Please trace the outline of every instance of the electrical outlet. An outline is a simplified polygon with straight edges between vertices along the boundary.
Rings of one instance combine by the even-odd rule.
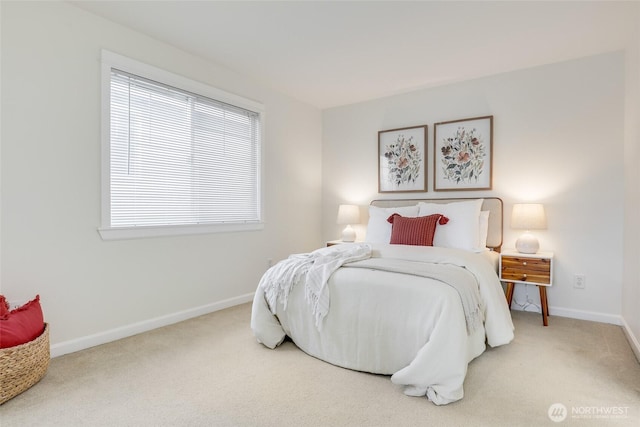
[[[574,277],[574,288],[579,289],[585,289],[586,285],[586,280],[585,275],[581,274],[575,274]]]

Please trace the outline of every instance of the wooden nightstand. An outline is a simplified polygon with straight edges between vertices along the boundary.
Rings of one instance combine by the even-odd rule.
[[[332,241],[327,241],[326,244],[327,247],[340,244],[351,243],[361,243],[362,241],[349,242],[345,242],[341,240],[330,240]]]
[[[502,250],[500,257],[500,280],[505,282],[507,286],[506,292],[506,296],[509,307],[511,307],[514,287],[516,283],[521,283],[530,284],[538,286],[540,294],[541,308],[544,326],[548,326],[548,318],[549,314],[546,290],[546,286],[552,286],[553,282],[553,262],[554,254],[551,252],[539,252],[535,254],[526,254],[520,253],[514,250]]]

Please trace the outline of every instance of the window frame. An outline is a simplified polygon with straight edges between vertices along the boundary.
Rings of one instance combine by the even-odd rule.
[[[107,50],[102,50],[101,55],[101,224],[98,231],[103,240],[116,240],[151,237],[262,230],[264,226],[264,200],[263,196],[264,182],[264,137],[265,109],[263,104],[222,90],[115,53]],[[229,222],[210,224],[201,224],[119,227],[111,227],[111,152],[110,141],[111,107],[110,103],[111,93],[111,68],[117,69],[167,85],[258,113],[260,129],[258,147],[258,193],[259,221],[243,222]]]

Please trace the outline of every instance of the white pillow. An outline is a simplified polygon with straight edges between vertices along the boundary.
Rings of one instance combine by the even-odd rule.
[[[482,250],[486,248],[487,244],[488,233],[489,219],[490,211],[481,211],[479,218],[479,240],[478,249]]]
[[[419,208],[419,216],[424,216],[439,213],[449,218],[449,222],[445,225],[437,226],[433,243],[434,246],[455,248],[475,251],[479,249],[480,233],[480,213],[483,199],[475,199],[469,201],[448,203],[444,204],[422,202],[418,204]]]
[[[389,243],[391,238],[392,225],[387,220],[392,214],[397,213],[405,217],[418,217],[418,205],[404,207],[384,208],[373,206],[369,206],[369,219],[366,233],[365,242],[376,243]]]

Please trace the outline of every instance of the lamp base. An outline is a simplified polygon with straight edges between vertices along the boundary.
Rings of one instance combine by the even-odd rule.
[[[345,242],[354,242],[356,238],[356,233],[354,229],[349,225],[347,225],[343,231],[342,234],[342,241]]]
[[[534,254],[538,252],[539,248],[539,243],[537,238],[530,233],[526,232],[519,237],[516,241],[516,248],[518,252],[528,254]]]

